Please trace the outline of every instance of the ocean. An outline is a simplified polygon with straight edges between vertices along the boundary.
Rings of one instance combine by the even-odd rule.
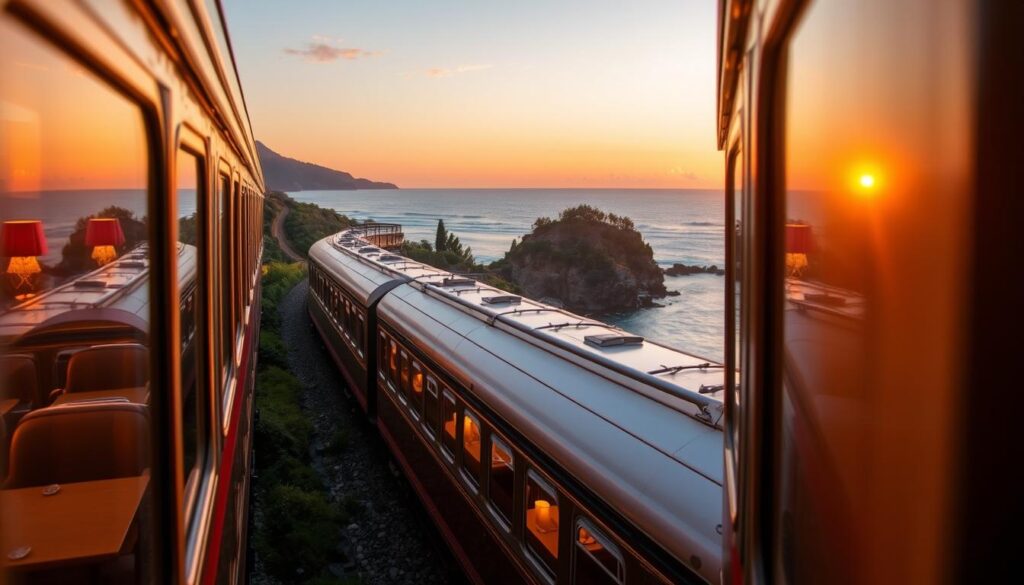
[[[585,203],[606,211],[630,217],[654,251],[655,260],[664,267],[677,263],[724,266],[724,194],[719,190],[583,189],[402,189],[398,190],[307,191],[288,193],[294,199],[333,209],[352,218],[402,224],[407,239],[433,241],[438,219],[443,219],[448,230],[456,234],[464,244],[470,246],[478,261],[485,263],[501,258],[513,239],[523,237],[538,217],[555,217],[563,209]],[[667,288],[682,294],[656,301],[663,306],[603,316],[603,320],[650,339],[714,360],[722,360],[724,352],[724,277],[708,274],[665,278]]]

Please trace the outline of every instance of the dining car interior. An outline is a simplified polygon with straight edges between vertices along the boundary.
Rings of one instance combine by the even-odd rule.
[[[218,3],[212,2],[4,1],[0,5],[0,409],[0,583],[234,583],[245,582],[253,400],[254,339],[258,334],[263,178]]]

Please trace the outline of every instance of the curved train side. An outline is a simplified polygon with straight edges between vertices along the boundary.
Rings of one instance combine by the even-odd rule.
[[[358,228],[320,240],[310,249],[310,315],[357,401],[377,427],[471,580],[476,582],[609,583],[716,582],[720,576],[722,471],[721,392],[723,372],[719,364],[627,335],[617,329],[408,260],[374,246]],[[598,346],[602,334],[618,345]]]

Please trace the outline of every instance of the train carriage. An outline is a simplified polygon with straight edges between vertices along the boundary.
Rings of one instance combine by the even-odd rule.
[[[336,293],[372,275],[374,286],[389,283],[372,307],[366,348],[373,356],[368,388],[378,429],[472,581],[484,583],[640,583],[717,581],[720,569],[721,449],[721,365],[637,338],[605,325],[429,267],[372,246],[358,227],[315,243],[311,250],[310,312],[342,371],[356,360],[353,346],[339,343],[339,333],[320,328]],[[345,308],[335,302],[335,329]],[[367,295],[357,289],[342,295]]]
[[[0,411],[0,583],[138,582],[233,583],[246,581],[249,473],[252,461],[252,388],[258,326],[263,180],[219,5],[214,1],[131,2],[3,0],[0,4]]]

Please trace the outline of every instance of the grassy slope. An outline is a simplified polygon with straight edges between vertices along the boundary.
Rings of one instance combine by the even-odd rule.
[[[328,564],[337,560],[336,546],[341,529],[350,521],[352,512],[343,502],[334,502],[311,464],[309,446],[314,428],[300,407],[301,382],[287,370],[287,350],[280,336],[280,318],[277,306],[284,297],[307,274],[303,263],[285,263],[283,254],[269,233],[274,215],[289,202],[280,197],[267,197],[266,204],[264,274],[262,280],[262,327],[259,346],[259,367],[256,380],[256,401],[259,417],[255,427],[256,477],[253,489],[262,515],[251,535],[267,573],[285,583],[350,584],[359,581],[334,578],[327,570]]]

